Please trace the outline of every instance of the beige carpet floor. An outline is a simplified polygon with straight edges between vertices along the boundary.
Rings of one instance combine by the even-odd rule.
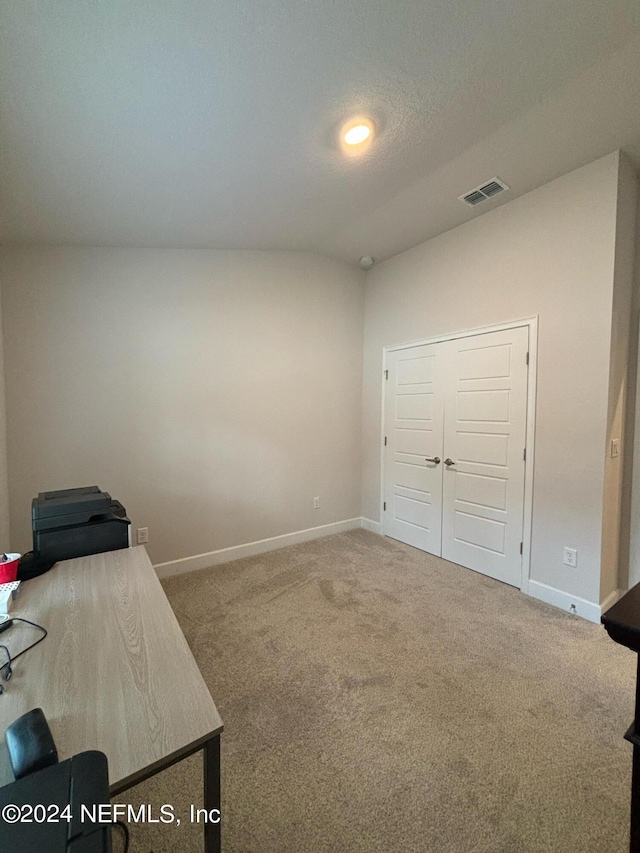
[[[633,714],[634,655],[614,644],[600,627],[529,598],[514,589],[391,540],[358,530],[165,581],[166,592],[223,718],[223,842],[225,853],[378,853],[548,853],[624,853],[627,843],[631,748],[622,738]],[[132,826],[132,851],[201,851],[201,830],[185,819],[190,803],[201,806],[201,761],[196,755],[119,797],[118,802],[172,804],[183,818],[180,826]]]

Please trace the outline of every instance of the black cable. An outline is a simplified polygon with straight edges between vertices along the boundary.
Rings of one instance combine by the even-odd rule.
[[[8,666],[9,668],[8,672],[11,673],[11,669],[10,666],[11,662],[11,658],[9,650],[6,645],[0,644],[0,648],[3,649],[7,657],[7,663],[3,665],[2,669]],[[0,696],[4,691],[4,686],[0,683]],[[5,679],[6,681],[11,675],[7,675]]]
[[[119,828],[123,830],[124,836],[124,853],[128,853],[130,841],[130,836],[129,829],[126,823],[118,819],[115,823]]]
[[[8,667],[8,672],[11,672],[12,663],[18,658],[33,648],[45,639],[48,634],[47,630],[42,626],[36,623],[26,619],[18,617],[12,617],[13,623],[21,622],[42,631],[42,636],[24,649],[12,656],[6,646],[2,646],[5,650],[8,656],[8,661],[0,667],[0,673],[5,680],[9,679],[5,672]]]

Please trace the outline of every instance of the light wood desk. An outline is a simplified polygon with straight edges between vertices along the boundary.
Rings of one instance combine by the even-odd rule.
[[[40,623],[49,633],[45,640],[14,663],[12,677],[0,699],[0,730],[6,767],[7,758],[3,732],[17,717],[37,706],[43,709],[62,760],[84,750],[99,749],[108,757],[111,796],[116,795],[202,748],[204,755],[204,802],[206,810],[220,809],[220,739],[223,723],[143,546],[60,562],[47,573],[24,583],[10,613]],[[18,624],[0,636],[14,654],[38,637],[37,630]],[[208,853],[220,850],[220,824],[205,824],[205,848]],[[0,649],[0,666],[5,661]]]

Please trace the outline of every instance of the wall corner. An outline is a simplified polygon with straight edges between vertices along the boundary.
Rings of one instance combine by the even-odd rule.
[[[637,284],[636,237],[638,210],[638,183],[635,170],[624,152],[618,151],[618,170],[613,268],[612,315],[606,443],[605,448],[605,477],[604,481],[600,602],[608,601],[618,590],[628,588],[630,577],[630,544],[632,520],[633,458],[638,348],[638,319],[640,307]]]

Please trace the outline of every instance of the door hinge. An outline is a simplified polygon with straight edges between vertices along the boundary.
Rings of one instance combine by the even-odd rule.
[[[520,553],[522,556],[523,552],[523,542],[521,542],[520,545]]]
[[[383,504],[383,511],[386,511],[386,500]]]
[[[384,372],[385,374],[385,379],[388,380],[388,374],[389,372],[387,368]]]
[[[527,352],[526,355],[526,364],[529,365],[529,352]]]
[[[523,451],[523,460],[526,461],[526,447]]]
[[[384,446],[387,446],[387,436],[385,436],[384,441]]]

